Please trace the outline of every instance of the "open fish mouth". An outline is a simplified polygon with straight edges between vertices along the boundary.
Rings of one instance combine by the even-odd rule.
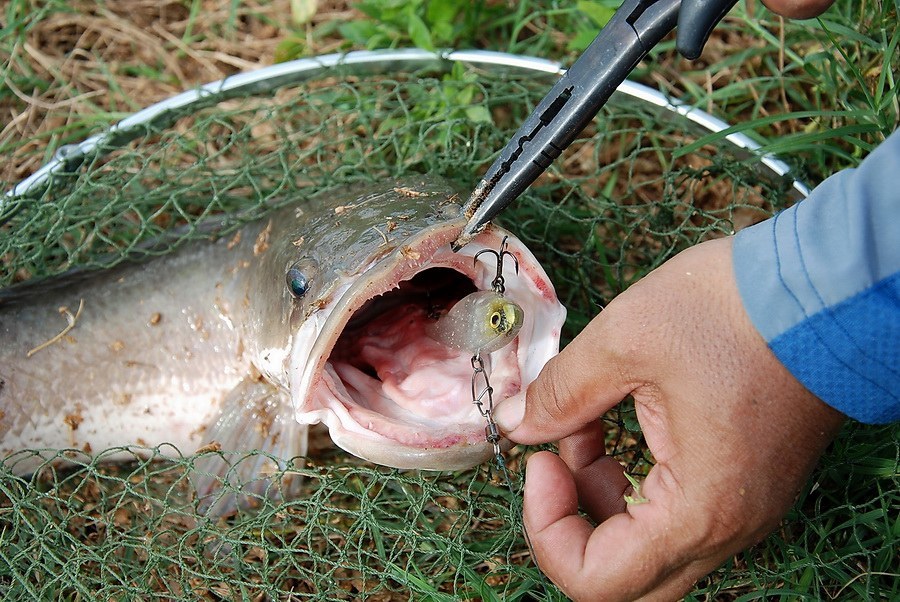
[[[448,247],[462,229],[461,220],[428,229],[388,251],[383,248],[361,272],[345,276],[314,319],[306,320],[294,343],[291,361],[291,385],[296,419],[302,423],[325,422],[336,445],[364,459],[392,467],[444,470],[468,468],[490,458],[492,449],[485,439],[485,419],[473,401],[471,352],[450,348],[426,335],[426,326],[445,310],[473,291],[490,289],[497,265],[487,257],[473,258],[482,249],[497,249],[506,232],[492,227],[456,254]],[[523,326],[514,340],[484,358],[493,391],[493,403],[522,393],[557,350],[565,313],[546,274],[526,246],[511,236],[508,243],[520,266],[520,273],[506,272],[506,295],[524,309]]]

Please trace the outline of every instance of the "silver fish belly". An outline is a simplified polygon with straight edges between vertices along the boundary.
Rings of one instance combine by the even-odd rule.
[[[233,451],[260,449],[282,459],[306,453],[306,425],[324,421],[337,445],[367,460],[401,468],[456,469],[475,465],[490,456],[483,420],[471,403],[469,358],[461,351],[442,346],[424,333],[428,324],[468,294],[488,288],[495,267],[472,258],[480,249],[496,248],[505,232],[491,227],[459,254],[448,249],[464,224],[453,190],[442,180],[420,177],[373,187],[327,193],[277,211],[233,235],[208,243],[195,243],[165,257],[99,272],[77,274],[0,292],[0,456],[16,474],[32,473],[43,461],[38,455],[14,456],[21,449],[76,449],[88,454],[119,446],[170,443],[184,454],[210,444]],[[522,273],[507,284],[507,295],[524,309],[524,322],[516,341],[488,357],[497,400],[520,394],[557,350],[564,312],[547,277],[527,248],[513,238],[509,247],[519,261]],[[212,477],[197,484],[201,495],[214,487]],[[210,464],[210,473],[225,471]]]

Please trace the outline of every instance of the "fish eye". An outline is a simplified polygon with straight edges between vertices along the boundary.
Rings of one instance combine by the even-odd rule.
[[[294,268],[288,269],[287,276],[286,276],[288,288],[292,295],[297,298],[303,297],[309,289],[309,278],[299,270]]]
[[[314,273],[314,265],[307,260],[300,260],[291,265],[287,271],[286,276],[286,282],[289,292],[296,298],[302,298],[310,289],[311,283]]]
[[[490,323],[493,328],[498,328],[501,323],[501,316],[500,312],[494,312],[490,318]]]

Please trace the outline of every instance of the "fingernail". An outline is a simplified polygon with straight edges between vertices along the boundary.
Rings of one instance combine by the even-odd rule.
[[[525,409],[525,397],[524,393],[520,393],[499,403],[495,409],[494,414],[495,421],[501,430],[508,433],[516,429],[521,423],[524,417]]]

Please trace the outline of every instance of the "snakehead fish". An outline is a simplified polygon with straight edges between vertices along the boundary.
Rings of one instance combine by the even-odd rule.
[[[489,287],[497,266],[481,250],[498,248],[504,235],[521,268],[517,276],[507,278],[505,295],[521,308],[521,326],[514,341],[485,355],[495,401],[520,394],[557,350],[565,313],[544,270],[519,240],[494,226],[457,254],[449,249],[464,223],[453,189],[443,180],[419,177],[373,187],[324,193],[281,209],[229,236],[189,244],[165,256],[99,271],[87,271],[0,291],[0,455],[15,474],[30,474],[44,462],[40,455],[14,454],[23,449],[71,449],[87,455],[127,445],[155,446],[167,441],[187,455],[197,449],[261,450],[281,459],[305,455],[308,425],[323,421],[336,445],[368,461],[399,468],[467,469],[491,456],[491,447],[485,440],[485,421],[472,402],[472,354],[442,343],[425,332],[461,298]],[[198,458],[198,494],[209,494],[226,473],[265,490],[266,455],[231,468],[214,453]]]

